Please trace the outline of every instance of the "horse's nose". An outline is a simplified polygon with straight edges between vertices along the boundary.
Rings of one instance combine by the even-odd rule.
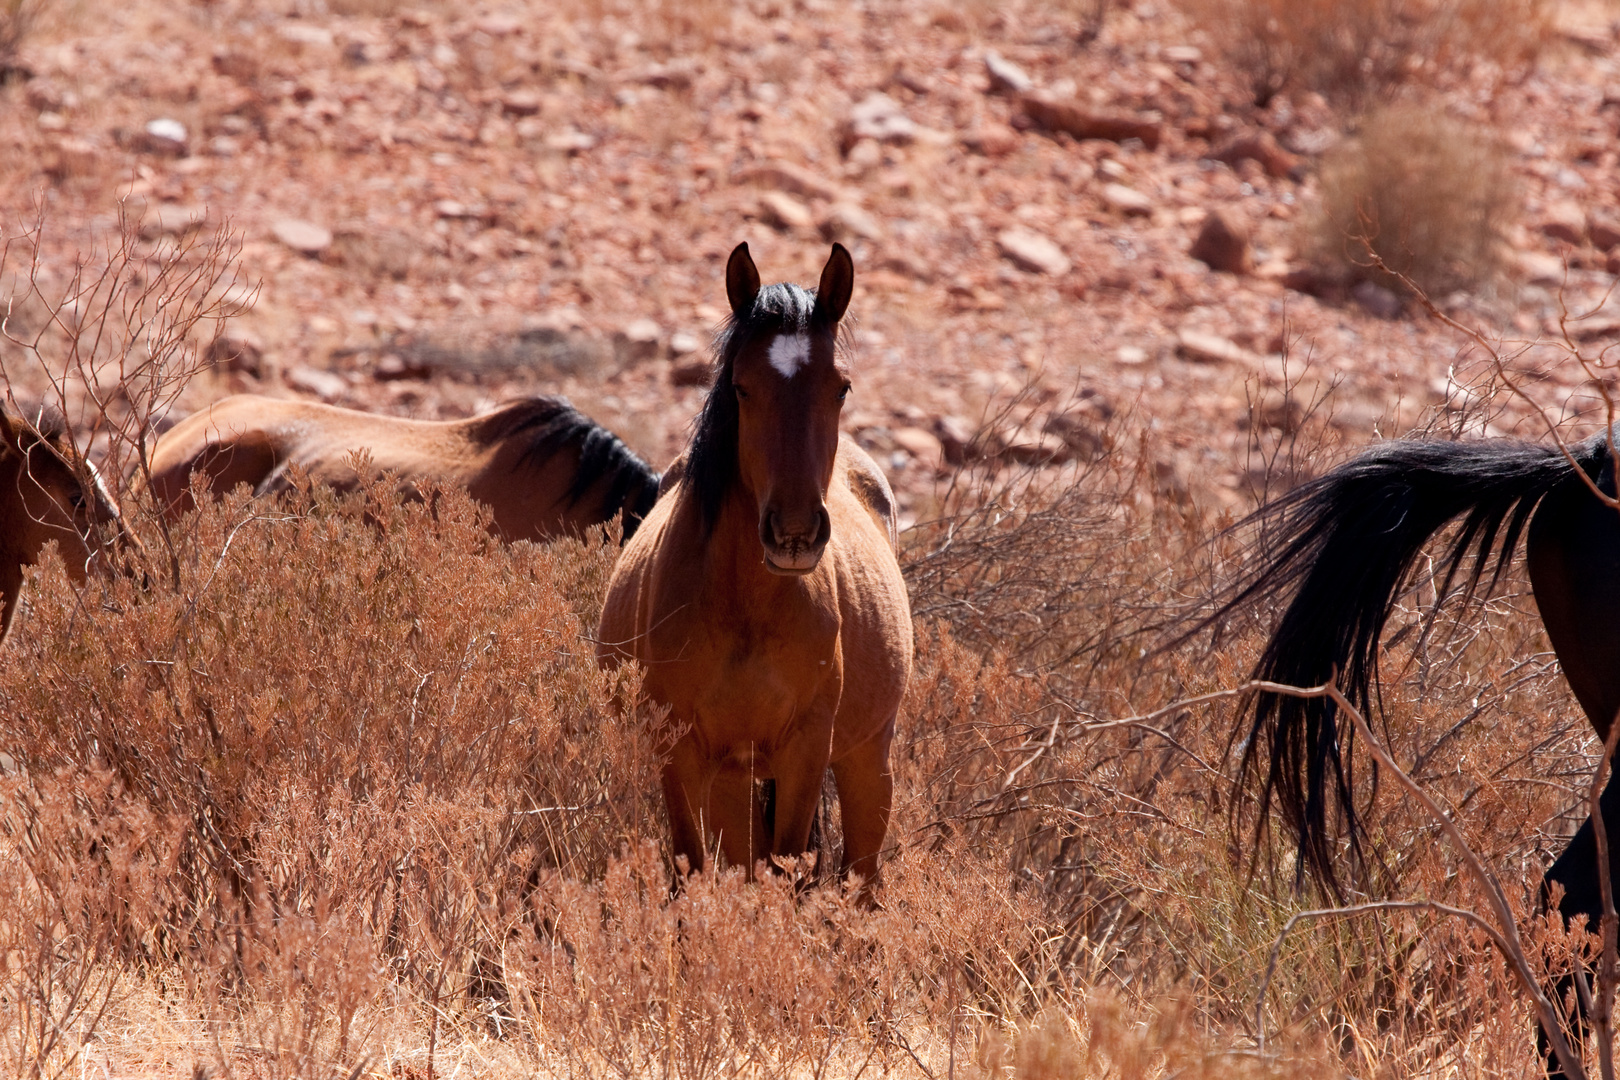
[[[830,518],[825,506],[818,504],[813,511],[793,514],[774,509],[766,514],[761,528],[762,540],[767,546],[782,549],[815,549],[824,545],[830,537]]]
[[[830,517],[823,505],[818,504],[812,512],[797,514],[788,514],[773,510],[761,516],[760,535],[767,563],[776,573],[805,574],[815,568],[831,535]]]

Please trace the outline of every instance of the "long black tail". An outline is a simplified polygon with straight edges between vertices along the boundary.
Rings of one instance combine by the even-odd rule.
[[[1293,594],[1253,671],[1254,678],[1303,687],[1319,685],[1337,675],[1345,696],[1368,716],[1377,683],[1378,643],[1393,607],[1426,543],[1451,521],[1463,520],[1439,564],[1437,596],[1446,596],[1468,562],[1460,591],[1464,602],[1476,593],[1488,568],[1491,588],[1510,560],[1537,502],[1555,485],[1575,475],[1569,460],[1557,447],[1507,440],[1448,442],[1410,440],[1380,444],[1259,510],[1238,527],[1256,528],[1260,560],[1224,595],[1219,611],[1202,625],[1217,623],[1236,610]],[[1240,767],[1245,776],[1264,768],[1261,823],[1274,801],[1298,843],[1298,874],[1309,874],[1334,896],[1344,894],[1334,856],[1334,837],[1348,835],[1354,865],[1363,867],[1365,855],[1353,791],[1349,730],[1341,743],[1334,702],[1261,693],[1254,696]],[[1598,436],[1572,449],[1579,466],[1595,478],[1608,451],[1604,437]]]

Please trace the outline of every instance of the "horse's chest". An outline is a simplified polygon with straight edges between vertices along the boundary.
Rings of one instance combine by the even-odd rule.
[[[785,611],[778,620],[755,618],[726,621],[716,620],[711,631],[687,636],[664,651],[673,660],[650,665],[656,673],[654,695],[663,698],[717,750],[734,743],[768,743],[784,736],[801,718],[826,712],[828,719],[837,706],[841,677],[837,622],[817,615],[791,619]]]

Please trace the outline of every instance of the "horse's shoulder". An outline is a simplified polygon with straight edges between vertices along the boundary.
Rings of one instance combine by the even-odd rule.
[[[839,459],[842,463],[848,489],[869,512],[886,536],[892,549],[898,546],[897,508],[892,488],[878,465],[862,448],[846,435],[841,437]]]

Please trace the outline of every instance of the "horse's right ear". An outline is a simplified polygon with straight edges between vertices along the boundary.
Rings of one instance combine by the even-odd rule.
[[[726,286],[728,298],[734,315],[739,318],[745,317],[752,308],[760,287],[760,277],[749,252],[747,242],[742,242],[734,249],[729,258],[726,273]]]

